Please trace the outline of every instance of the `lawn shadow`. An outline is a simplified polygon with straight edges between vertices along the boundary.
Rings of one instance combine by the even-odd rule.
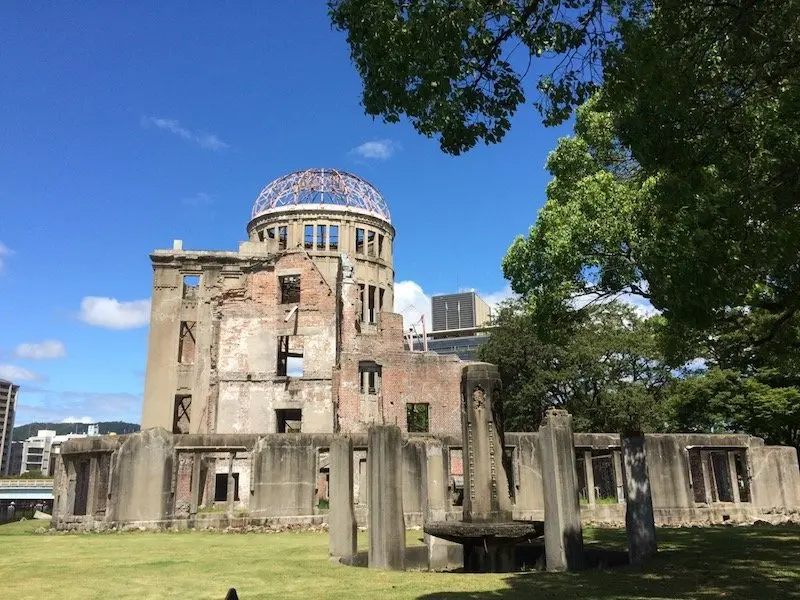
[[[763,528],[660,529],[659,533],[659,554],[644,566],[622,565],[593,560],[589,557],[619,557],[624,543],[624,532],[599,530],[592,533],[593,540],[586,545],[589,568],[580,572],[562,573],[531,572],[510,574],[503,579],[507,588],[480,592],[459,592],[443,591],[419,596],[417,600],[459,600],[474,599],[511,600],[536,597],[557,600],[618,600],[679,598],[704,600],[714,598],[751,600],[760,599],[800,599],[800,570],[796,558],[800,553],[800,529],[796,527]]]

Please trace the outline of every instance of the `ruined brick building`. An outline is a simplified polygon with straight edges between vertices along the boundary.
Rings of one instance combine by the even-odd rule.
[[[469,396],[470,371],[491,373],[493,366],[463,362],[455,356],[404,350],[402,316],[391,312],[394,294],[393,247],[395,233],[386,202],[374,188],[356,176],[332,170],[307,170],[279,178],[259,193],[239,252],[182,250],[182,244],[152,253],[154,276],[149,346],[141,433],[122,436],[97,436],[65,442],[55,464],[53,526],[60,529],[105,529],[111,527],[169,528],[321,523],[326,519],[332,443],[346,436],[351,445],[354,516],[363,525],[369,512],[368,426],[373,423],[396,425],[402,430],[402,508],[406,525],[421,524],[431,509],[431,498],[439,497],[450,520],[461,516],[464,482],[461,402]],[[797,513],[800,508],[800,473],[794,448],[765,446],[763,440],[745,435],[667,434],[646,436],[647,466],[657,524],[717,523]],[[626,519],[621,435],[575,433],[572,450],[563,447],[559,459],[575,465],[575,494],[582,497],[581,516],[586,522],[621,523]],[[538,432],[505,433],[503,448],[510,500],[515,519],[544,518],[544,474],[555,459],[544,451]],[[487,377],[485,385],[498,398],[499,382]]]
[[[182,242],[176,241],[172,250],[156,250],[151,256],[153,267],[152,309],[142,423],[142,428],[162,427],[175,433],[332,433],[365,431],[370,423],[396,424],[406,431],[448,433],[459,432],[459,393],[462,365],[456,357],[404,351],[402,316],[392,312],[394,293],[393,245],[395,233],[386,201],[374,187],[355,175],[331,169],[312,169],[288,174],[268,184],[257,197],[247,228],[248,240],[240,244],[238,252],[182,250]]]

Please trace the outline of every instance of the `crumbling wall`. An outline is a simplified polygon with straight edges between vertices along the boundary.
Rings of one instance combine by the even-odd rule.
[[[251,268],[239,286],[231,288],[218,297],[215,314],[219,322],[219,355],[216,378],[218,387],[216,433],[248,432],[269,433],[276,432],[276,409],[302,409],[302,432],[331,432],[333,425],[333,413],[331,379],[336,353],[336,296],[306,253],[299,250],[288,251],[274,262]],[[278,374],[279,340],[280,336],[292,336],[293,351],[302,350],[302,375],[292,373],[290,367],[286,374]],[[285,276],[300,276],[300,303],[281,303],[280,278]]]
[[[762,447],[752,447],[751,454],[752,458],[753,498],[755,505],[765,510],[783,510],[787,507],[795,507],[800,509],[800,471],[796,449],[789,447]]]

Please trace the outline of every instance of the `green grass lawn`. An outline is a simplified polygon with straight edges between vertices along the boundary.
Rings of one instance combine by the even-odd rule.
[[[645,569],[626,566],[610,570],[591,570],[578,573],[470,574],[412,572],[384,572],[330,563],[327,556],[327,534],[321,533],[245,534],[203,533],[142,533],[39,535],[32,533],[39,523],[29,521],[0,526],[0,597],[14,600],[52,598],[61,600],[166,598],[223,600],[228,587],[236,587],[242,600],[281,598],[312,600],[332,598],[391,600],[396,598],[464,600],[478,598],[505,600],[528,598],[564,600],[657,599],[800,599],[800,528],[780,527],[659,530],[660,553]],[[585,533],[587,543],[624,550],[624,532],[608,530],[590,530]],[[408,536],[409,544],[420,544],[421,533],[411,531]]]

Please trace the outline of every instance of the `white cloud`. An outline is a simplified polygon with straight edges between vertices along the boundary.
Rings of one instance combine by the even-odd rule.
[[[43,340],[42,342],[36,343],[24,343],[17,346],[14,352],[15,356],[19,358],[25,358],[37,360],[60,358],[66,356],[66,350],[63,342],[56,340]]]
[[[0,271],[2,271],[4,265],[5,259],[11,255],[15,253],[4,244],[0,241]]]
[[[88,416],[77,417],[71,416],[63,418],[62,423],[71,423],[88,424],[92,424],[96,422],[92,417]]]
[[[351,152],[365,159],[384,160],[388,159],[399,149],[399,145],[388,139],[366,142],[352,149]]]
[[[646,299],[640,296],[628,293],[624,293],[614,296],[604,297],[598,300],[594,294],[586,294],[573,297],[572,302],[574,308],[579,309],[590,304],[603,304],[616,301],[626,304],[632,307],[640,318],[647,318],[662,313]]]
[[[424,314],[426,331],[432,331],[431,296],[424,291],[418,283],[410,281],[396,282],[394,292],[394,311],[404,316],[404,328],[406,332],[412,325],[416,325],[417,332],[421,333],[422,329],[420,321]],[[502,289],[494,292],[485,293],[472,289],[466,289],[458,290],[459,292],[474,291],[488,304],[494,313],[500,302],[514,296],[509,284]]]
[[[16,383],[20,381],[40,381],[45,379],[44,376],[24,368],[14,365],[0,365],[0,378],[6,379]]]
[[[423,290],[420,285],[413,281],[402,281],[395,283],[394,291],[394,311],[403,315],[404,327],[406,331],[413,325],[416,325],[418,332],[422,330],[420,322],[421,317],[424,315],[426,328],[428,330],[432,329],[431,310],[431,299]]]
[[[203,192],[199,192],[193,196],[187,197],[182,199],[183,204],[194,206],[201,206],[208,205],[212,203],[214,199],[211,195]]]
[[[198,144],[201,148],[215,151],[227,149],[229,145],[220,139],[217,135],[208,133],[201,131],[193,131],[181,126],[177,120],[152,117],[142,117],[140,122],[143,127],[147,128],[153,126],[171,133],[188,142],[194,143]]]
[[[79,318],[84,322],[91,325],[113,329],[130,329],[146,326],[149,321],[151,300],[147,299],[128,301],[120,301],[114,298],[86,296],[82,299]]]

